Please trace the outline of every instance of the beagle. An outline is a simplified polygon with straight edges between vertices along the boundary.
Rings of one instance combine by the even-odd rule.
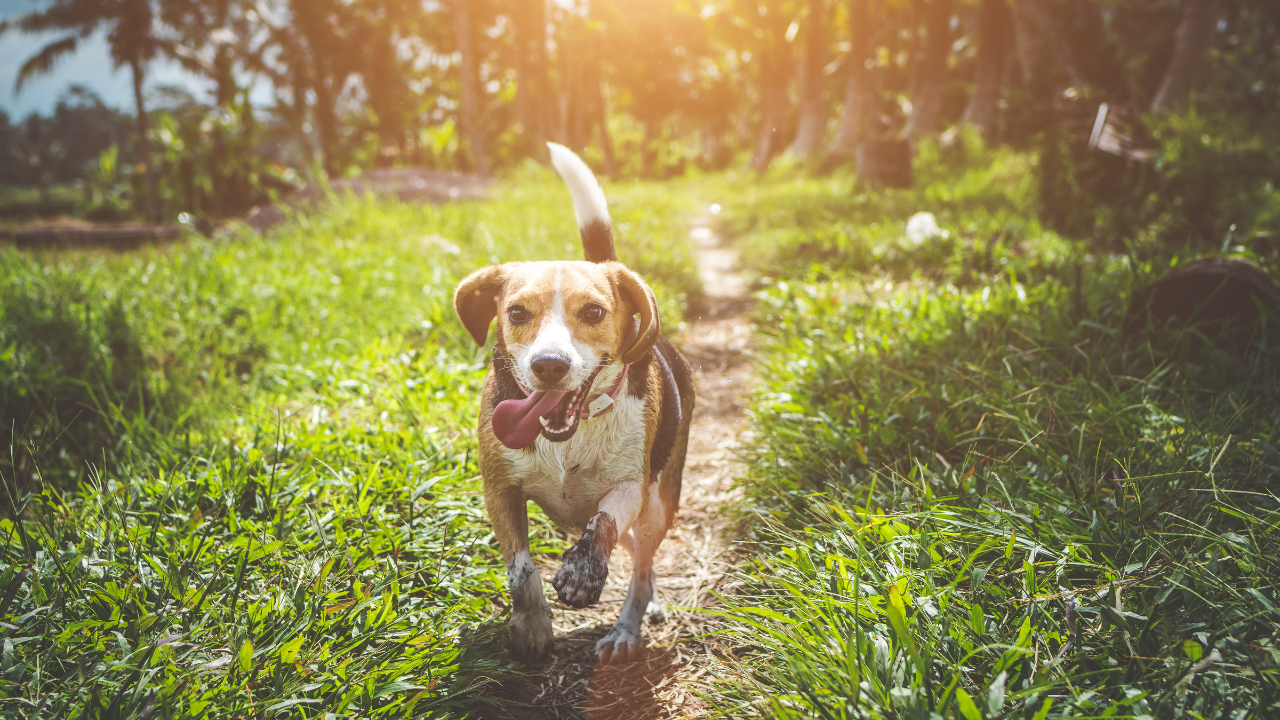
[[[567,148],[549,142],[552,162],[571,194],[587,261],[509,263],[477,270],[459,284],[454,299],[457,315],[476,342],[483,347],[492,321],[497,318],[491,366],[485,382],[478,421],[479,456],[486,509],[505,560],[512,603],[510,650],[515,657],[532,663],[546,660],[552,640],[552,622],[541,579],[529,553],[527,501],[534,500],[559,527],[580,538],[564,555],[552,584],[561,602],[578,609],[599,601],[614,544],[622,544],[633,556],[634,568],[625,604],[614,627],[596,646],[597,659],[606,663],[636,659],[642,646],[641,623],[645,614],[655,623],[665,619],[654,580],[653,556],[672,523],[678,506],[694,396],[691,369],[678,351],[662,336],[654,293],[640,277],[617,261],[604,193],[586,164]]]

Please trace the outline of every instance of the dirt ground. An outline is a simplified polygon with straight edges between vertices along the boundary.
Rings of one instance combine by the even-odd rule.
[[[594,645],[614,624],[624,600],[631,571],[630,556],[620,548],[612,555],[609,578],[599,605],[577,611],[553,602],[555,641],[552,660],[523,682],[499,688],[496,694],[506,700],[503,707],[481,715],[492,720],[641,720],[707,717],[712,710],[699,694],[708,684],[729,671],[727,649],[712,635],[717,619],[703,610],[718,605],[713,592],[725,590],[725,571],[730,568],[728,503],[735,478],[741,474],[740,452],[750,428],[744,412],[751,379],[751,328],[745,314],[750,302],[744,279],[738,274],[736,251],[723,245],[702,219],[695,222],[690,234],[697,246],[699,271],[709,297],[677,339],[681,349],[695,370],[697,397],[684,476],[680,511],[655,560],[659,591],[667,608],[667,622],[645,627],[648,648],[642,661],[616,666],[595,666]],[[559,566],[547,562],[540,569],[544,578],[553,577]]]

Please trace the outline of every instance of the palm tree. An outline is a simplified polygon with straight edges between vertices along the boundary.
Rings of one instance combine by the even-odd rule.
[[[75,52],[81,42],[100,29],[107,29],[110,54],[116,68],[128,66],[132,74],[138,138],[145,158],[146,212],[148,220],[154,222],[156,218],[156,194],[152,166],[147,149],[147,119],[143,91],[146,67],[161,46],[153,31],[154,10],[151,0],[53,0],[45,9],[23,13],[0,21],[0,35],[13,29],[30,34],[58,31],[64,36],[51,42],[27,60],[19,70],[14,89],[15,95],[30,80],[42,74],[47,74],[59,59]]]

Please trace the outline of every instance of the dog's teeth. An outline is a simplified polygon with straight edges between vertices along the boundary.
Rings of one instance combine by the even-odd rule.
[[[549,427],[550,423],[548,419],[544,416],[539,418],[541,425],[545,428]]]

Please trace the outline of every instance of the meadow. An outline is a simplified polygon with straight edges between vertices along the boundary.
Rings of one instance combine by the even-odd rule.
[[[1134,292],[1196,251],[1143,234],[1121,249],[1058,236],[1036,220],[1034,157],[963,138],[957,146],[922,143],[915,190],[872,191],[846,172],[817,177],[803,167],[608,186],[622,258],[656,286],[666,328],[679,342],[682,318],[696,314],[700,293],[687,224],[717,202],[716,229],[733,243],[756,287],[757,387],[750,413],[755,433],[738,507],[738,564],[717,609],[736,672],[710,681],[704,700],[722,716],[857,718],[1260,717],[1274,711],[1280,654],[1275,482],[1280,478],[1277,350],[1266,342],[1235,352],[1188,328],[1126,325]],[[325,212],[297,218],[261,238],[241,229],[136,253],[4,254],[0,299],[0,390],[6,412],[4,476],[9,511],[0,523],[3,713],[17,717],[457,717],[484,715],[490,684],[521,676],[503,652],[505,577],[479,498],[473,420],[486,357],[454,319],[449,296],[457,279],[486,262],[580,257],[567,194],[549,172],[528,166],[508,175],[486,202],[418,206],[368,198],[336,198]],[[569,545],[535,512],[535,552],[550,559]],[[935,214],[942,234],[909,238],[906,219],[922,209]],[[1275,260],[1229,241],[1223,253]]]
[[[5,637],[0,665],[4,713],[17,717],[162,717],[461,716],[482,704],[486,683],[513,672],[498,641],[505,602],[505,574],[482,509],[474,449],[474,419],[486,358],[453,317],[452,288],[470,270],[490,262],[581,257],[569,196],[547,170],[525,171],[488,202],[417,206],[364,198],[337,198],[326,212],[294,221],[261,238],[245,230],[127,255],[5,253],[3,260],[3,388],[8,456],[2,466],[9,510],[0,522],[0,609]],[[657,287],[668,323],[677,328],[687,296],[697,290],[679,194],[640,185],[622,188],[614,201],[621,251]],[[547,551],[568,547],[542,523]]]
[[[717,695],[721,708],[735,716],[762,710],[777,718],[948,717],[970,719],[1006,717],[1247,718],[1274,714],[1280,649],[1277,552],[1280,356],[1267,340],[1277,318],[1267,315],[1263,339],[1242,348],[1178,323],[1156,328],[1129,313],[1134,293],[1202,251],[1146,233],[1113,250],[1060,237],[1035,221],[1031,157],[975,144],[963,151],[925,147],[916,163],[922,186],[910,191],[868,192],[847,178],[792,177],[751,192],[729,207],[723,224],[761,279],[756,318],[762,345],[753,419],[760,440],[750,456],[739,593],[727,598],[729,631],[743,651],[743,678]],[[1264,244],[1228,236],[1219,253],[1275,265]],[[920,209],[937,213],[939,235],[910,238],[905,220]]]

